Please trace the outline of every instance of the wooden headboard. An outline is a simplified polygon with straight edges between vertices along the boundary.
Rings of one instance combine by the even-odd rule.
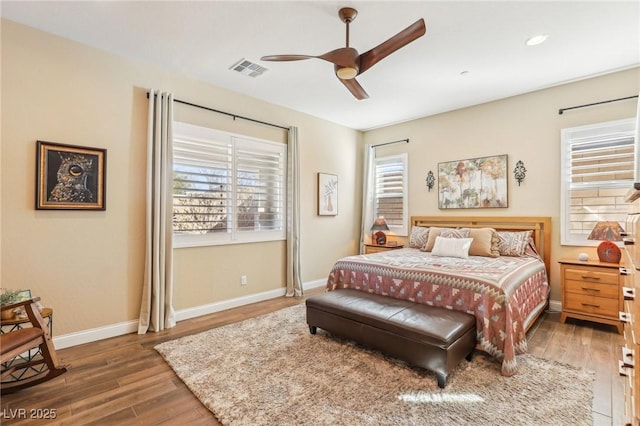
[[[411,222],[412,226],[430,227],[442,227],[459,228],[463,227],[474,228],[480,228],[487,227],[507,231],[522,231],[531,230],[536,247],[546,266],[547,274],[550,275],[551,243],[551,217],[499,217],[495,216],[485,217],[457,216],[411,216]]]

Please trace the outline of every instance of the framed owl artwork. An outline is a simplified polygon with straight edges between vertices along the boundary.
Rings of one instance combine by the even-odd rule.
[[[36,158],[36,209],[41,210],[106,210],[106,149],[84,147],[41,141],[37,141]]]

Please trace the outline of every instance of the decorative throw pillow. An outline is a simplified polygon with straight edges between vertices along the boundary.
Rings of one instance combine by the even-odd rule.
[[[422,250],[428,252],[432,251],[436,239],[440,234],[443,230],[453,230],[453,228],[447,228],[431,227],[429,231],[428,239],[426,244]]]
[[[475,256],[494,257],[500,257],[499,246],[500,239],[496,230],[492,228],[465,228],[461,229],[469,232],[468,237],[474,238],[469,251],[469,255]]]
[[[428,238],[429,228],[425,227],[413,226],[411,232],[409,242],[409,247],[422,249],[426,245]]]
[[[443,237],[444,238],[468,238],[469,236],[469,230],[467,229],[442,229],[442,230],[439,236]]]
[[[500,255],[507,256],[523,256],[528,245],[533,231],[498,231],[498,233],[500,240],[498,248],[499,248]]]
[[[448,238],[437,236],[431,254],[435,256],[449,257],[468,258],[469,250],[472,243],[472,238]]]

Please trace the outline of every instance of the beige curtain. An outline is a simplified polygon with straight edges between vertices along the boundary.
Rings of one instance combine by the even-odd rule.
[[[288,138],[288,146],[287,159],[288,163],[287,172],[287,235],[286,250],[287,254],[286,267],[286,295],[290,297],[303,295],[303,289],[301,280],[300,263],[300,194],[299,171],[299,156],[298,133],[298,128],[294,126],[289,129]]]
[[[361,230],[360,247],[360,253],[363,254],[367,235],[371,232],[370,229],[373,223],[373,219],[374,215],[373,210],[373,201],[374,197],[373,190],[373,177],[374,175],[373,164],[375,157],[375,147],[372,145],[366,145],[364,151],[363,193],[362,206]]]
[[[147,149],[146,226],[146,246],[145,269],[138,332],[142,335],[148,331],[160,331],[175,326],[176,322],[172,298],[173,287],[172,272],[173,253],[172,245],[172,151],[173,94],[149,90]]]

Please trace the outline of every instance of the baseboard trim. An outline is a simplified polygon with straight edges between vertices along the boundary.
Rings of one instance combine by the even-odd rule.
[[[562,306],[561,301],[555,300],[550,300],[549,303],[549,311],[552,312],[561,312],[562,310]]]
[[[124,322],[53,337],[53,341],[56,349],[62,349],[109,338],[137,332],[138,326],[138,320]],[[182,310],[176,311],[176,321],[181,321],[242,306],[283,296],[287,293],[285,287],[272,290],[225,300]],[[312,289],[326,285],[326,278],[303,283],[303,290]]]
[[[53,337],[53,342],[56,349],[62,349],[109,338],[137,332],[139,322],[134,320],[90,329],[89,329],[78,332]]]
[[[318,279],[320,280],[311,281],[303,284],[303,289],[306,290],[326,286],[328,280],[324,279]]]

